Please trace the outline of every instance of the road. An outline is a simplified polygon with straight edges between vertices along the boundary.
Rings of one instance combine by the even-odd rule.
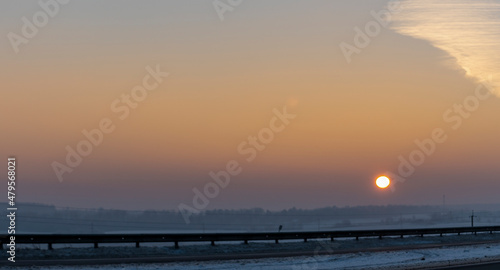
[[[473,265],[463,266],[458,266],[442,268],[437,268],[433,270],[448,270],[452,269],[457,270],[496,270],[500,269],[500,263],[496,262],[498,263],[489,263]]]

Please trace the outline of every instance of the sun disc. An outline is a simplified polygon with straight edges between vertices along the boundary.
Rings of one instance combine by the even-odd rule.
[[[390,179],[386,176],[381,176],[376,179],[376,184],[379,188],[383,189],[387,188],[390,184]]]

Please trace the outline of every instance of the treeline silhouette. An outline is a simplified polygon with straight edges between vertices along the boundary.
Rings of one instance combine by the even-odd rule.
[[[187,225],[182,215],[177,211],[166,210],[160,211],[155,210],[135,211],[107,209],[62,208],[49,205],[37,204],[26,204],[18,203],[18,218],[17,233],[79,233],[83,234],[96,233],[134,233],[163,232],[167,233],[210,232],[236,232],[277,231],[281,224],[283,231],[305,231],[351,229],[424,227],[440,224],[457,224],[466,226],[468,221],[468,209],[445,209],[441,206],[423,206],[401,205],[338,207],[333,206],[315,209],[303,209],[293,208],[280,211],[271,211],[260,208],[231,210],[209,210],[190,216],[190,223]],[[477,211],[475,221],[479,226],[481,223],[496,224],[500,221],[500,211]],[[2,226],[8,227],[5,218]]]

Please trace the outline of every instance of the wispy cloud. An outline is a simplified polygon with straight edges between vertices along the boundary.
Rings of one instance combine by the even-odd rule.
[[[398,33],[420,39],[427,40],[434,46],[446,52],[456,59],[457,64],[471,77],[478,80],[487,80],[488,76],[493,75],[493,85],[497,96],[500,96],[500,55],[498,51],[500,43],[500,0],[420,0],[416,1],[406,0],[403,3],[404,9],[395,16],[393,27]]]

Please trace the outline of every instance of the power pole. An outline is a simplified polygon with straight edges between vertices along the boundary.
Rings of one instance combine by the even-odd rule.
[[[471,220],[471,227],[474,227],[474,217],[478,217],[474,215],[474,210],[472,210],[472,215],[470,216]]]

